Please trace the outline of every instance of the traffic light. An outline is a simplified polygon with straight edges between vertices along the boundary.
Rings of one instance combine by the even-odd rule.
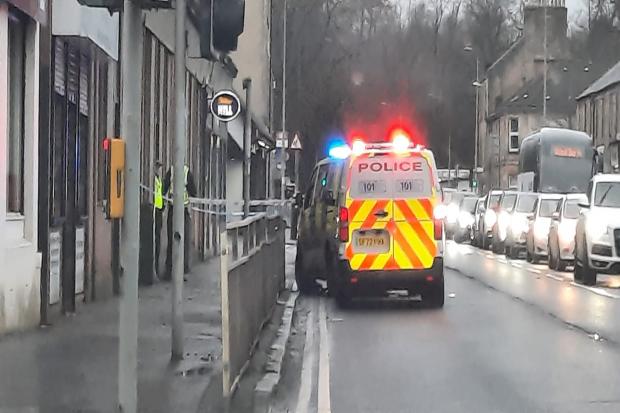
[[[245,0],[203,0],[202,4],[200,20],[200,39],[201,57],[211,60],[218,60],[217,52],[226,54],[237,49],[239,35],[244,31]]]

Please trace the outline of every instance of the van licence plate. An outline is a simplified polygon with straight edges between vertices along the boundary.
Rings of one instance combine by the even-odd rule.
[[[384,230],[358,230],[353,232],[352,243],[353,241],[353,249],[355,253],[374,254],[380,254],[389,252],[390,246],[390,240],[389,233]]]

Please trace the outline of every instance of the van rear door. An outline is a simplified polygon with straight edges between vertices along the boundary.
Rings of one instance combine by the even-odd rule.
[[[353,270],[383,270],[392,257],[392,238],[388,226],[392,222],[393,210],[390,165],[392,157],[388,155],[364,155],[353,158],[350,164],[347,197],[347,205],[350,224],[350,234],[346,255]]]
[[[347,200],[350,222],[350,238],[346,254],[353,270],[386,270],[431,268],[436,250],[433,236],[432,204],[433,178],[430,165],[422,155],[413,153],[408,155],[384,154],[362,156],[353,159],[350,166],[349,185]]]
[[[404,270],[432,268],[437,252],[437,246],[434,235],[433,204],[433,191],[434,181],[431,167],[426,158],[413,152],[408,157],[401,160],[403,164],[393,176],[393,188],[394,222],[392,232],[394,261],[397,267]]]

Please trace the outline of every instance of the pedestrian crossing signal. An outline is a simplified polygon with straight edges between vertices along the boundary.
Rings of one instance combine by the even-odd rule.
[[[106,170],[107,186],[106,215],[108,219],[118,219],[123,218],[124,214],[125,176],[125,141],[118,138],[106,138],[104,141],[104,149],[107,153],[107,172]]]

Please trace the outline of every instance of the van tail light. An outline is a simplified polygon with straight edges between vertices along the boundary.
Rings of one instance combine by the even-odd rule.
[[[349,242],[349,213],[348,208],[344,207],[340,207],[339,212],[339,221],[338,234],[340,242]]]
[[[443,224],[442,220],[438,219],[434,219],[434,236],[435,240],[442,240],[443,236]]]

